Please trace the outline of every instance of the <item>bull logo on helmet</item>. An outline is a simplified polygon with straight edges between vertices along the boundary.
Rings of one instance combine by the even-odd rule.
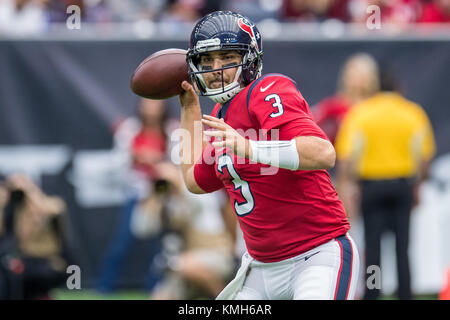
[[[254,32],[253,26],[248,22],[242,18],[241,17],[238,21],[238,23],[239,27],[251,37],[253,43],[255,43],[256,49],[259,50],[257,41],[256,36]]]

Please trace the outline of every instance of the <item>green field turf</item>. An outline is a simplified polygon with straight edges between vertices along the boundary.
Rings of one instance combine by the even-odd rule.
[[[59,300],[149,300],[149,295],[146,291],[130,290],[121,290],[113,293],[107,294],[100,293],[94,290],[71,290],[57,289],[52,291],[50,295],[52,299]]]
[[[57,300],[149,300],[149,295],[146,291],[132,290],[120,290],[116,292],[109,294],[103,294],[98,292],[94,290],[70,290],[58,289],[51,292],[51,298]],[[437,300],[437,295],[429,294],[431,295],[420,295],[415,297],[415,299],[420,300]],[[380,299],[385,300],[393,300],[397,298],[394,296],[384,296]]]

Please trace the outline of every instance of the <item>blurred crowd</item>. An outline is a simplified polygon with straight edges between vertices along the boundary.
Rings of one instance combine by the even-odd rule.
[[[110,293],[121,288],[119,280],[128,264],[133,262],[128,256],[137,240],[149,243],[149,251],[144,254],[148,266],[147,279],[142,284],[151,299],[174,299],[215,298],[235,273],[240,256],[245,252],[245,245],[227,194],[222,190],[206,195],[190,194],[185,187],[177,164],[178,146],[172,139],[180,126],[178,119],[168,117],[166,101],[141,99],[136,109],[136,114],[120,120],[114,128],[112,149],[126,158],[123,166],[127,174],[122,182],[125,199],[120,209],[117,223],[107,246],[101,255],[93,286],[99,293]],[[432,127],[423,108],[404,97],[400,80],[381,67],[373,57],[366,53],[356,53],[345,60],[338,78],[335,94],[322,100],[311,108],[315,120],[335,146],[338,160],[335,169],[330,172],[334,183],[352,224],[352,232],[358,232],[358,221],[362,221],[364,238],[358,239],[360,254],[366,265],[380,265],[380,242],[384,233],[393,232],[396,238],[397,271],[399,288],[397,294],[400,299],[412,299],[411,280],[408,251],[410,239],[409,231],[411,210],[420,203],[419,190],[428,176],[428,169],[436,151]],[[31,178],[20,173],[4,177],[0,186],[0,299],[37,299],[48,298],[53,288],[64,288],[67,280],[66,267],[77,262],[71,250],[69,217],[64,199],[46,194]],[[366,281],[361,279],[358,299],[377,299],[381,290],[365,290]]]
[[[218,10],[230,10],[239,12],[257,23],[266,20],[282,22],[322,22],[328,20],[335,20],[347,23],[365,23],[368,18],[375,11],[367,9],[374,5],[378,6],[382,23],[404,26],[419,23],[450,23],[450,0],[135,0],[131,1],[109,0],[0,0],[0,33],[9,34],[32,34],[45,33],[52,23],[66,23],[67,19],[74,11],[67,9],[72,5],[78,6],[81,14],[81,22],[92,23],[124,23],[151,22],[166,23],[170,25],[193,23],[205,14]]]
[[[128,258],[138,242],[146,243],[149,251],[141,254],[147,267],[147,277],[138,287],[147,291],[152,299],[189,299],[199,297],[214,299],[233,275],[236,259],[243,249],[236,250],[237,221],[225,192],[221,191],[206,195],[195,195],[188,192],[182,180],[181,172],[175,163],[178,152],[177,146],[168,138],[179,125],[178,120],[168,118],[165,101],[141,99],[134,115],[119,121],[113,129],[113,148],[115,156],[124,157],[123,168],[126,174],[121,184],[123,188],[124,200],[119,210],[117,223],[111,234],[110,241],[99,255],[99,262],[94,273],[93,286],[100,294],[108,294],[121,288],[120,280],[126,268],[135,261]],[[68,268],[73,265],[83,268],[72,245],[71,237],[73,226],[70,221],[67,205],[62,197],[47,194],[30,176],[22,173],[14,173],[0,179],[0,299],[51,299],[55,288],[68,288],[69,279]]]

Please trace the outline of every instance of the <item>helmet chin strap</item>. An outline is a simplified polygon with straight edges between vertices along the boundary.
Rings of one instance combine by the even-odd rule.
[[[227,102],[229,100],[233,98],[236,94],[240,92],[243,88],[241,88],[239,83],[238,82],[238,86],[230,90],[219,94],[208,96],[211,100],[217,103],[223,104]]]
[[[209,98],[213,101],[217,103],[221,103],[221,104],[225,103],[232,98],[238,93],[242,90],[240,81],[238,80],[242,72],[242,66],[240,66],[236,72],[233,82],[223,87],[215,89],[211,89],[205,86],[205,90]]]

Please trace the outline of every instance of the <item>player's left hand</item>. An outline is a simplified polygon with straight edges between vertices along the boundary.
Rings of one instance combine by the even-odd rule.
[[[218,148],[227,147],[231,148],[234,154],[241,157],[249,158],[251,155],[251,150],[249,141],[241,135],[233,128],[229,125],[225,123],[223,119],[219,119],[208,115],[203,115],[202,122],[210,127],[211,127],[217,130],[203,131],[206,136],[214,137],[217,139],[212,144],[213,147]]]

